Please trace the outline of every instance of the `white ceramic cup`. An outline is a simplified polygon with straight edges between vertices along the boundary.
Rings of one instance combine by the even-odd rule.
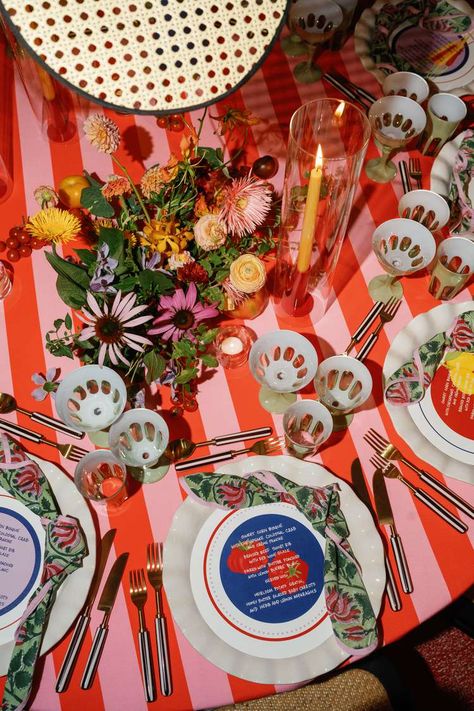
[[[328,409],[320,402],[305,399],[292,404],[283,414],[283,425],[285,436],[286,446],[289,452],[299,458],[315,454],[321,444],[329,438],[333,429],[333,419]]]

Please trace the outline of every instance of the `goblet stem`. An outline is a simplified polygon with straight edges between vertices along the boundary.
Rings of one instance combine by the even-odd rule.
[[[295,67],[294,72],[295,79],[301,83],[309,84],[317,81],[322,77],[322,72],[320,68],[314,64],[314,59],[316,58],[318,51],[318,45],[308,45],[308,49],[310,52],[310,56],[308,60],[300,63]]]
[[[372,159],[366,164],[365,169],[367,176],[372,180],[376,182],[383,183],[390,182],[396,175],[396,165],[390,160],[399,150],[382,143],[382,154],[380,158]]]

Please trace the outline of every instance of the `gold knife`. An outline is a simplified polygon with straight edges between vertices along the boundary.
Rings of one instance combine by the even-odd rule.
[[[81,681],[81,689],[89,689],[92,685],[108,632],[108,625],[109,619],[120,585],[129,554],[124,552],[116,560],[111,569],[101,595],[97,608],[105,613],[102,621],[95,633],[91,649]]]
[[[372,504],[364,476],[360,461],[357,457],[351,465],[351,476],[353,487],[357,495],[373,515],[374,513]],[[396,586],[395,577],[388,558],[384,551],[385,565],[387,578],[386,587],[386,591],[390,606],[395,611],[400,611],[402,608],[399,592]]]
[[[377,516],[381,524],[389,527],[390,533],[390,540],[403,590],[406,594],[413,592],[413,585],[404,550],[402,540],[397,532],[390,502],[382,469],[377,469],[374,474],[373,483],[373,487]]]
[[[90,623],[91,616],[91,612],[103,574],[110,550],[116,533],[116,529],[110,529],[102,538],[100,545],[100,555],[99,562],[95,570],[90,589],[85,602],[83,610],[78,619],[58,676],[56,687],[56,692],[60,693],[65,691],[68,687],[76,661],[84,639],[86,631]]]

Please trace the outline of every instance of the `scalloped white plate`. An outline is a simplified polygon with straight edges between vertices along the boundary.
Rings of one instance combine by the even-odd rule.
[[[387,73],[377,67],[371,54],[371,40],[377,15],[385,5],[397,5],[404,0],[388,2],[388,0],[376,0],[373,6],[363,12],[354,30],[355,50],[365,68],[382,84]],[[471,26],[467,47],[468,55],[465,63],[457,70],[444,75],[428,77],[437,85],[440,92],[449,92],[460,96],[474,93],[474,39]],[[473,11],[468,2],[461,0],[449,0],[449,4],[472,18]],[[403,25],[397,25],[388,40],[393,41],[395,37],[400,35],[403,30]]]
[[[73,623],[83,606],[94,574],[96,557],[96,534],[91,514],[85,501],[79,493],[72,480],[56,465],[33,455],[29,455],[40,467],[51,485],[53,492],[62,514],[73,516],[79,520],[87,542],[89,554],[84,558],[82,567],[70,575],[59,589],[56,600],[52,608],[47,628],[45,632],[41,649],[41,654],[48,652],[65,634]],[[0,646],[0,677],[7,673],[14,642],[10,642]]]
[[[388,379],[391,374],[411,358],[415,349],[427,341],[437,333],[445,330],[449,327],[456,316],[474,307],[472,300],[460,303],[446,303],[436,307],[425,313],[419,315],[397,334],[388,352],[384,363],[383,372],[384,378]],[[401,406],[394,406],[385,400],[385,404],[397,432],[417,456],[435,467],[444,475],[474,484],[474,467],[470,464],[455,459],[440,449],[436,438],[428,439],[419,428],[417,421],[413,419],[407,407]]]
[[[203,620],[196,605],[191,588],[190,569],[191,554],[198,532],[215,510],[212,506],[200,504],[188,497],[176,512],[164,548],[164,584],[174,619],[192,646],[208,660],[228,673],[258,683],[281,684],[302,682],[332,670],[348,658],[333,635],[316,648],[288,659],[265,659],[256,657],[237,650],[218,637]],[[335,482],[340,485],[341,505],[350,530],[349,540],[362,569],[363,577],[375,614],[379,614],[385,583],[384,553],[382,542],[369,511],[357,497],[349,485],[318,464],[303,461],[287,456],[252,456],[219,468],[219,472],[239,475],[266,469],[280,474],[297,483],[312,486],[322,486]]]

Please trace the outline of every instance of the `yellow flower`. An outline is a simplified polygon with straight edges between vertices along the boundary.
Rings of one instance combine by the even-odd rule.
[[[140,240],[141,245],[147,247],[153,252],[157,252],[164,253],[169,256],[174,253],[179,253],[186,247],[187,243],[192,237],[192,233],[184,228],[179,227],[176,223],[174,219],[167,219],[158,220],[152,219],[150,224],[145,226],[143,230],[144,233]]]
[[[87,118],[83,126],[84,132],[90,143],[102,153],[111,154],[115,152],[119,146],[120,142],[120,132],[118,127],[115,122],[100,113],[96,113]]]
[[[231,265],[229,279],[233,287],[239,291],[248,294],[254,293],[263,287],[266,281],[266,271],[263,263],[259,258],[252,254],[243,254],[234,261]]]
[[[81,221],[68,211],[53,207],[44,209],[39,212],[33,217],[31,217],[26,225],[26,230],[34,237],[40,240],[60,244],[68,242],[76,237],[81,229]]]
[[[242,111],[231,107],[227,107],[224,114],[222,116],[212,117],[218,121],[220,135],[224,135],[227,131],[231,131],[240,126],[246,127],[258,124],[261,120],[250,111],[246,110]]]

